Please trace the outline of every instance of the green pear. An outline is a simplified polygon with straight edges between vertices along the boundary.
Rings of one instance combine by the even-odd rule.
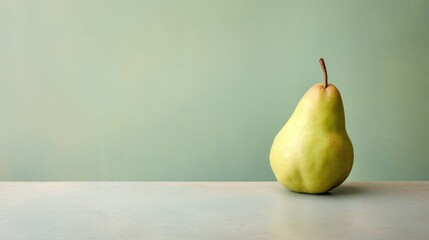
[[[336,87],[328,82],[326,67],[323,59],[321,57],[320,62],[324,75],[324,83],[320,83],[313,86],[307,91],[298,104],[295,110],[290,118],[274,139],[270,153],[270,165],[278,182],[287,188],[295,192],[314,194],[318,194],[328,192],[343,183],[351,171],[354,157],[353,147],[346,131],[344,110],[342,100],[340,93]]]

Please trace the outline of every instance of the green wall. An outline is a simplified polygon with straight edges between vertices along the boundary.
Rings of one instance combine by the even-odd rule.
[[[323,79],[317,58],[323,56],[327,63],[330,79],[341,91],[346,111],[347,128],[355,148],[355,163],[350,180],[429,180],[429,1],[369,1],[263,1],[239,0],[63,1],[0,1],[0,180],[274,180],[268,161],[269,149],[275,135],[283,125],[306,90]]]

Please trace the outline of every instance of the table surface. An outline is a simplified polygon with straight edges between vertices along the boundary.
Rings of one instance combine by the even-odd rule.
[[[222,239],[429,239],[429,182],[347,182],[325,195],[311,195],[294,193],[285,189],[275,182],[0,182],[0,239],[17,240],[47,239],[51,240],[86,239]]]

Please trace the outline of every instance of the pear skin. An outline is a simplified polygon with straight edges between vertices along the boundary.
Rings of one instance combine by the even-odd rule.
[[[270,153],[270,165],[278,182],[287,188],[295,192],[314,194],[318,194],[328,192],[343,183],[350,173],[352,168],[354,155],[352,143],[346,131],[344,110],[341,95],[337,88],[333,85],[327,83],[327,77],[326,68],[323,59],[320,60],[325,77],[325,82],[317,84],[310,88],[301,99],[291,117],[276,136],[273,142]]]

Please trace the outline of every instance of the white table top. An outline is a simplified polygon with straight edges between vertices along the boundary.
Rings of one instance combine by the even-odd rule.
[[[86,239],[222,239],[389,239],[429,239],[429,182],[348,182],[326,195],[310,195],[293,193],[285,189],[275,182],[0,182],[0,239],[19,240],[47,239],[51,240]]]

